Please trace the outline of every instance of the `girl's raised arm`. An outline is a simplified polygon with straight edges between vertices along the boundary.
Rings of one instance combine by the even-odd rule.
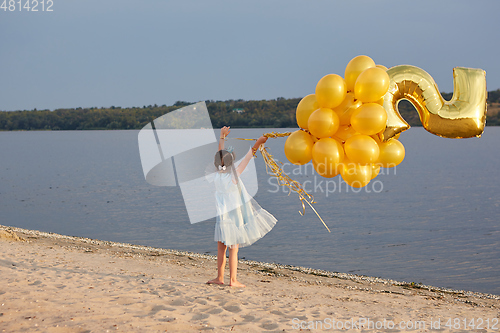
[[[250,160],[259,147],[266,142],[268,138],[263,136],[261,136],[254,145],[252,149],[246,154],[242,161],[238,166],[236,170],[238,176],[242,173],[248,164]]]
[[[222,128],[221,129],[219,143],[218,151],[225,149],[224,144],[225,139],[230,132],[230,127],[226,126],[225,126]]]

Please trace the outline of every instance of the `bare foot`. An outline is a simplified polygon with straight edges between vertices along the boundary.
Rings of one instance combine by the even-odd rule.
[[[230,284],[231,287],[235,287],[242,288],[246,287],[245,285],[237,281],[231,281]]]
[[[224,282],[220,280],[218,279],[220,278],[216,278],[216,279],[211,280],[205,283],[208,284],[217,284],[221,285],[225,283]]]

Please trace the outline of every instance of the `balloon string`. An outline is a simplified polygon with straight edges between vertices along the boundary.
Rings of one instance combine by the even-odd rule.
[[[283,168],[277,163],[272,154],[268,152],[267,148],[263,145],[259,148],[266,166],[266,172],[277,178],[279,185],[288,187],[289,191],[288,195],[290,195],[292,191],[296,192],[299,196],[302,207],[302,212],[298,212],[303,216],[305,213],[305,207],[304,201],[308,204],[318,217],[328,231],[331,232],[327,225],[313,206],[312,204],[316,203],[313,196],[304,190],[300,183],[290,178],[287,174],[283,172]],[[293,132],[288,132],[280,133],[272,132],[262,135],[268,138],[277,138],[290,136]],[[255,141],[255,139],[250,139],[236,138],[234,139],[249,141]],[[278,161],[282,165],[284,164]]]

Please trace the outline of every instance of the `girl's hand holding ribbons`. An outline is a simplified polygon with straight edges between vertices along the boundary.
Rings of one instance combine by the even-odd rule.
[[[264,136],[262,136],[258,139],[257,140],[252,149],[254,154],[259,148],[262,145],[266,142],[268,138]]]
[[[261,136],[258,140],[257,138],[256,146],[260,146],[260,145],[265,143],[266,142],[268,138],[264,136]]]

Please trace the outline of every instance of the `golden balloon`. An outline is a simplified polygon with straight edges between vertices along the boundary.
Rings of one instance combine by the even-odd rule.
[[[314,144],[312,151],[312,156],[313,164],[315,169],[321,176],[329,178],[334,177],[339,174],[339,165],[344,159],[344,150],[341,144],[337,140],[330,138],[322,138]]]
[[[315,94],[311,94],[304,97],[299,103],[296,110],[296,117],[297,123],[299,127],[304,129],[308,129],[308,121],[309,117],[313,112],[319,108]]]
[[[355,83],[359,75],[364,71],[369,68],[376,66],[374,61],[369,57],[365,55],[361,55],[354,58],[350,61],[346,67],[344,75],[345,81],[347,87],[347,91],[353,92],[354,90]]]
[[[340,170],[341,175],[343,180],[352,187],[359,188],[366,186],[370,182],[372,174],[372,169],[371,165],[360,165],[351,161],[344,157],[344,161]]]
[[[391,139],[390,141],[384,142],[379,143],[380,153],[376,164],[386,168],[394,167],[400,164],[403,160],[405,156],[405,150],[404,146],[401,142],[396,139]]]
[[[320,108],[312,113],[309,118],[308,123],[308,128],[311,134],[316,137],[320,138],[324,138],[332,136],[339,128],[339,118],[337,114],[331,109],[327,108]]]
[[[376,67],[379,68],[383,69],[385,71],[389,70],[388,69],[386,66],[379,64],[377,64]]]
[[[347,125],[343,125],[341,126],[340,126],[336,133],[335,133],[333,137],[342,143],[344,143],[347,139],[356,134],[356,132],[352,127],[352,126]]]
[[[373,179],[377,177],[380,171],[381,167],[381,165],[377,163],[373,163],[372,165],[371,163],[371,179]]]
[[[341,164],[329,168],[326,164],[322,163],[316,163],[313,158],[312,162],[314,169],[316,173],[325,178],[332,178],[337,176],[340,172],[340,168]]]
[[[355,100],[354,95],[352,92],[348,92],[350,93],[347,93],[345,98],[343,102],[337,107],[333,110],[338,114],[340,121],[340,125],[346,125],[350,124],[351,115],[356,109],[362,105],[362,101]]]
[[[365,103],[376,102],[382,98],[386,93],[389,87],[389,83],[390,81],[389,76],[386,71],[380,68],[376,67],[372,67],[367,69],[361,73],[356,80],[354,90],[355,98]]]
[[[375,134],[370,136],[371,137],[378,143],[376,144],[380,144],[382,141],[383,143],[382,138],[382,134],[380,133]]]
[[[345,99],[341,102],[342,103],[333,109],[339,116],[348,108],[354,103],[354,94],[350,92],[348,93],[346,93]]]
[[[387,115],[385,109],[380,105],[376,103],[367,103],[362,105],[357,109],[353,113],[351,117],[351,124],[353,128],[356,132],[367,135],[373,135],[380,132],[385,128],[387,119]]]
[[[334,74],[328,74],[319,80],[316,87],[315,93],[318,103],[319,107],[330,108],[334,108],[341,104],[344,99],[346,95],[346,87],[344,79],[338,75]]]
[[[308,163],[312,157],[312,148],[314,143],[312,137],[307,133],[301,130],[298,130],[291,134],[287,139],[284,146],[285,154],[287,158],[292,164],[301,165]]]
[[[357,134],[352,136],[345,141],[344,147],[347,158],[351,161],[355,163],[364,165],[376,162],[379,157],[380,150],[378,145],[374,139],[369,136],[361,134]]]
[[[449,103],[443,99],[436,84],[431,76],[427,72],[417,67],[408,65],[394,66],[386,71],[390,79],[389,89],[384,98],[384,107],[388,116],[386,128],[383,134],[383,140],[387,141],[397,134],[406,130],[410,127],[400,114],[397,107],[398,102],[403,99],[410,101],[417,110],[424,128],[431,133],[440,136],[450,138],[458,138],[479,137],[483,133],[486,119],[486,96],[487,98],[485,71],[477,69],[457,67],[453,69],[454,85],[453,95]]]

